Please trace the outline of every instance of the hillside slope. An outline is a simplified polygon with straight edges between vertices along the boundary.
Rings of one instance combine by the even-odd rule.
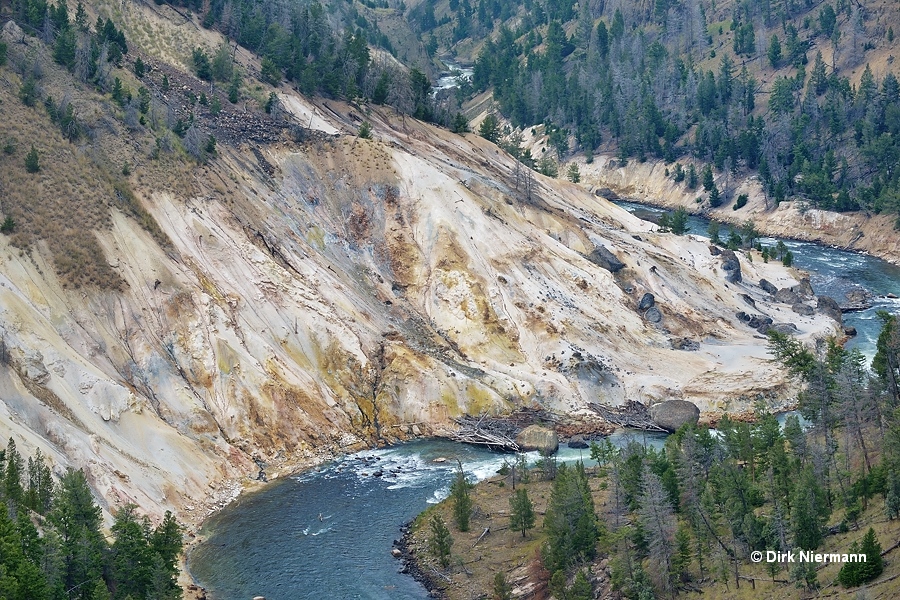
[[[742,410],[761,396],[776,404],[790,400],[792,387],[766,354],[764,339],[738,321],[734,313],[748,310],[745,294],[777,322],[795,323],[803,339],[835,330],[825,315],[803,317],[772,301],[754,284],[764,277],[782,288],[797,284],[797,275],[774,265],[740,260],[745,283],[726,283],[722,263],[701,240],[650,232],[651,227],[585,190],[537,175],[527,179],[508,156],[476,135],[458,136],[380,108],[311,100],[282,89],[280,104],[310,130],[237,105],[202,123],[251,123],[265,133],[266,143],[233,135],[205,165],[195,165],[176,140],[135,121],[107,95],[84,89],[48,59],[47,49],[7,25],[3,33],[11,51],[10,65],[0,68],[0,138],[19,140],[0,171],[3,211],[14,206],[18,223],[13,236],[0,236],[0,326],[5,364],[0,370],[0,436],[12,436],[26,455],[38,447],[61,466],[83,467],[109,512],[131,501],[153,515],[172,507],[181,521],[196,522],[255,480],[263,467],[269,477],[356,447],[444,431],[462,413],[501,412],[529,404],[572,413],[600,403],[684,397],[707,411]],[[42,105],[25,106],[17,96],[26,79],[20,56],[41,67],[44,97],[69,98],[89,136],[63,139]],[[41,169],[29,174],[23,162],[28,143],[39,147]],[[373,123],[373,141],[354,135],[364,116]],[[624,264],[615,274],[597,264],[608,261],[602,247]],[[655,295],[656,311],[636,310],[647,292]],[[183,86],[204,86],[184,73]]]

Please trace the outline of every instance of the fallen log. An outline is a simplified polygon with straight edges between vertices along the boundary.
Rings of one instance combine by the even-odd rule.
[[[490,528],[488,527],[486,528],[485,528],[483,532],[478,538],[473,545],[473,548],[488,534],[490,533]]]

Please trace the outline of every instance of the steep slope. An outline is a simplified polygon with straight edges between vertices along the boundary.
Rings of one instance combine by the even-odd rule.
[[[97,236],[127,287],[121,292],[65,291],[40,251],[21,256],[3,240],[2,329],[12,368],[3,370],[3,432],[68,464],[85,466],[110,508],[131,500],[151,510],[174,506],[198,517],[197,502],[235,491],[222,481],[246,482],[258,473],[253,458],[286,468],[366,442],[398,439],[443,428],[457,414],[507,410],[528,403],[572,412],[592,401],[616,404],[626,398],[686,397],[706,410],[743,409],[755,392],[784,397],[784,379],[767,360],[762,342],[734,320],[742,292],[761,297],[752,286],[726,284],[718,261],[701,242],[650,233],[647,225],[575,187],[540,180],[529,203],[509,188],[511,166],[490,144],[375,113],[379,142],[338,135],[300,146],[286,142],[257,152],[275,171],[268,177],[246,151],[230,150],[197,176],[198,194],[153,193],[143,199],[178,253],[167,253],[132,220],[113,210],[111,230]],[[786,314],[786,306],[768,309],[776,321],[791,320],[807,335],[829,329],[827,321]],[[609,247],[627,266],[614,275],[584,258],[599,246]],[[796,283],[773,265],[743,264],[746,279]],[[664,318],[658,326],[644,320],[634,309],[644,291],[654,293]],[[699,343],[699,352],[672,350],[672,341],[686,336]],[[213,193],[213,181],[229,181],[224,193]]]
[[[2,74],[0,139],[18,138],[16,149],[2,158],[2,211],[19,221],[12,236],[0,235],[0,436],[12,436],[26,455],[38,446],[60,466],[83,467],[109,511],[131,501],[153,514],[172,507],[182,521],[195,522],[257,478],[262,467],[270,477],[341,451],[447,430],[463,413],[504,412],[525,405],[575,413],[593,402],[612,404],[680,397],[694,401],[705,411],[743,410],[760,396],[778,404],[792,395],[784,375],[769,362],[762,337],[736,320],[736,311],[751,312],[746,296],[775,321],[795,323],[802,338],[833,331],[835,324],[821,314],[802,318],[752,285],[763,277],[781,287],[798,284],[798,276],[773,265],[741,260],[745,283],[726,283],[722,262],[701,240],[665,235],[579,187],[533,175],[477,135],[458,136],[381,108],[307,99],[284,90],[274,116],[228,104],[216,120],[197,110],[198,122],[222,132],[216,158],[197,166],[166,127],[183,96],[198,95],[205,84],[176,71],[180,94],[153,95],[145,126],[127,106],[77,84],[47,59],[47,49],[8,26],[3,30],[13,58]],[[40,104],[27,108],[16,96],[39,68],[43,97],[72,106],[86,134],[63,137]],[[42,167],[28,174],[22,145],[39,145]],[[364,117],[373,123],[373,141],[354,135]],[[656,307],[637,309],[645,293],[654,294]],[[143,83],[162,79],[159,64]],[[139,85],[118,69],[126,85]]]

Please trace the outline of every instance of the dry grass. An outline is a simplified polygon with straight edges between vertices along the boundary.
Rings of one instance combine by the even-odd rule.
[[[95,231],[107,230],[111,226],[110,209],[117,208],[136,219],[164,248],[171,244],[153,218],[141,205],[121,171],[124,163],[132,164],[132,172],[155,168],[147,157],[154,137],[147,131],[128,132],[119,119],[118,106],[92,89],[76,83],[70,74],[52,63],[45,48],[31,38],[28,46],[11,43],[10,62],[0,70],[0,111],[0,145],[12,144],[14,152],[0,152],[0,218],[11,217],[16,225],[9,238],[13,245],[28,252],[33,251],[39,241],[47,249],[63,286],[70,289],[92,286],[108,289],[123,289],[125,282],[110,265],[95,235]],[[66,140],[41,101],[28,108],[17,96],[23,78],[18,74],[36,62],[40,63],[43,76],[37,81],[42,98],[49,97],[58,103],[64,96],[70,100],[86,133],[74,142]],[[33,145],[40,155],[40,172],[27,173],[24,158]]]
[[[431,507],[416,520],[411,543],[425,572],[431,572],[432,567],[439,568],[427,551],[431,516],[435,512],[441,515],[450,528],[453,538],[451,566],[446,572],[453,582],[448,583],[435,575],[434,581],[445,585],[443,592],[451,600],[491,597],[494,575],[501,571],[515,588],[536,586],[535,591],[545,588],[543,581],[550,575],[542,570],[539,558],[540,547],[544,539],[541,529],[550,495],[551,483],[535,480],[536,474],[530,483],[525,485],[537,516],[536,525],[523,539],[521,532],[509,529],[509,500],[514,494],[509,478],[496,477],[478,484],[472,494],[476,507],[468,532],[459,532],[453,523],[452,508],[450,500]],[[491,531],[478,544],[473,546],[486,527]],[[592,487],[597,487],[601,480],[594,478],[590,480]],[[546,597],[539,593],[535,597]]]

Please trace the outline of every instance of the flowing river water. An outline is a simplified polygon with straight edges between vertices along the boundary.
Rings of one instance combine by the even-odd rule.
[[[399,562],[391,556],[392,541],[400,536],[400,528],[429,505],[446,497],[457,459],[472,479],[482,479],[496,472],[508,456],[443,440],[421,440],[391,448],[367,451],[340,458],[310,471],[271,483],[260,491],[244,495],[209,519],[201,528],[201,540],[188,556],[190,574],[207,589],[211,600],[247,600],[263,595],[267,600],[380,599],[420,600],[429,597],[426,589],[410,577],[399,572]],[[897,311],[900,301],[887,295],[900,295],[900,268],[879,259],[809,243],[784,240],[793,253],[795,266],[810,272],[814,291],[842,300],[847,292],[862,286],[872,294],[872,308],[844,315],[845,324],[855,326],[859,334],[847,344],[873,357],[879,328],[877,310]],[[613,444],[621,445],[632,435],[650,444],[662,445],[664,435],[622,432],[612,435]],[[623,208],[653,221],[662,210],[623,201]],[[561,447],[560,461],[589,460],[586,452]],[[708,221],[691,216],[688,232],[706,236]],[[775,240],[763,238],[763,244],[774,245]]]

